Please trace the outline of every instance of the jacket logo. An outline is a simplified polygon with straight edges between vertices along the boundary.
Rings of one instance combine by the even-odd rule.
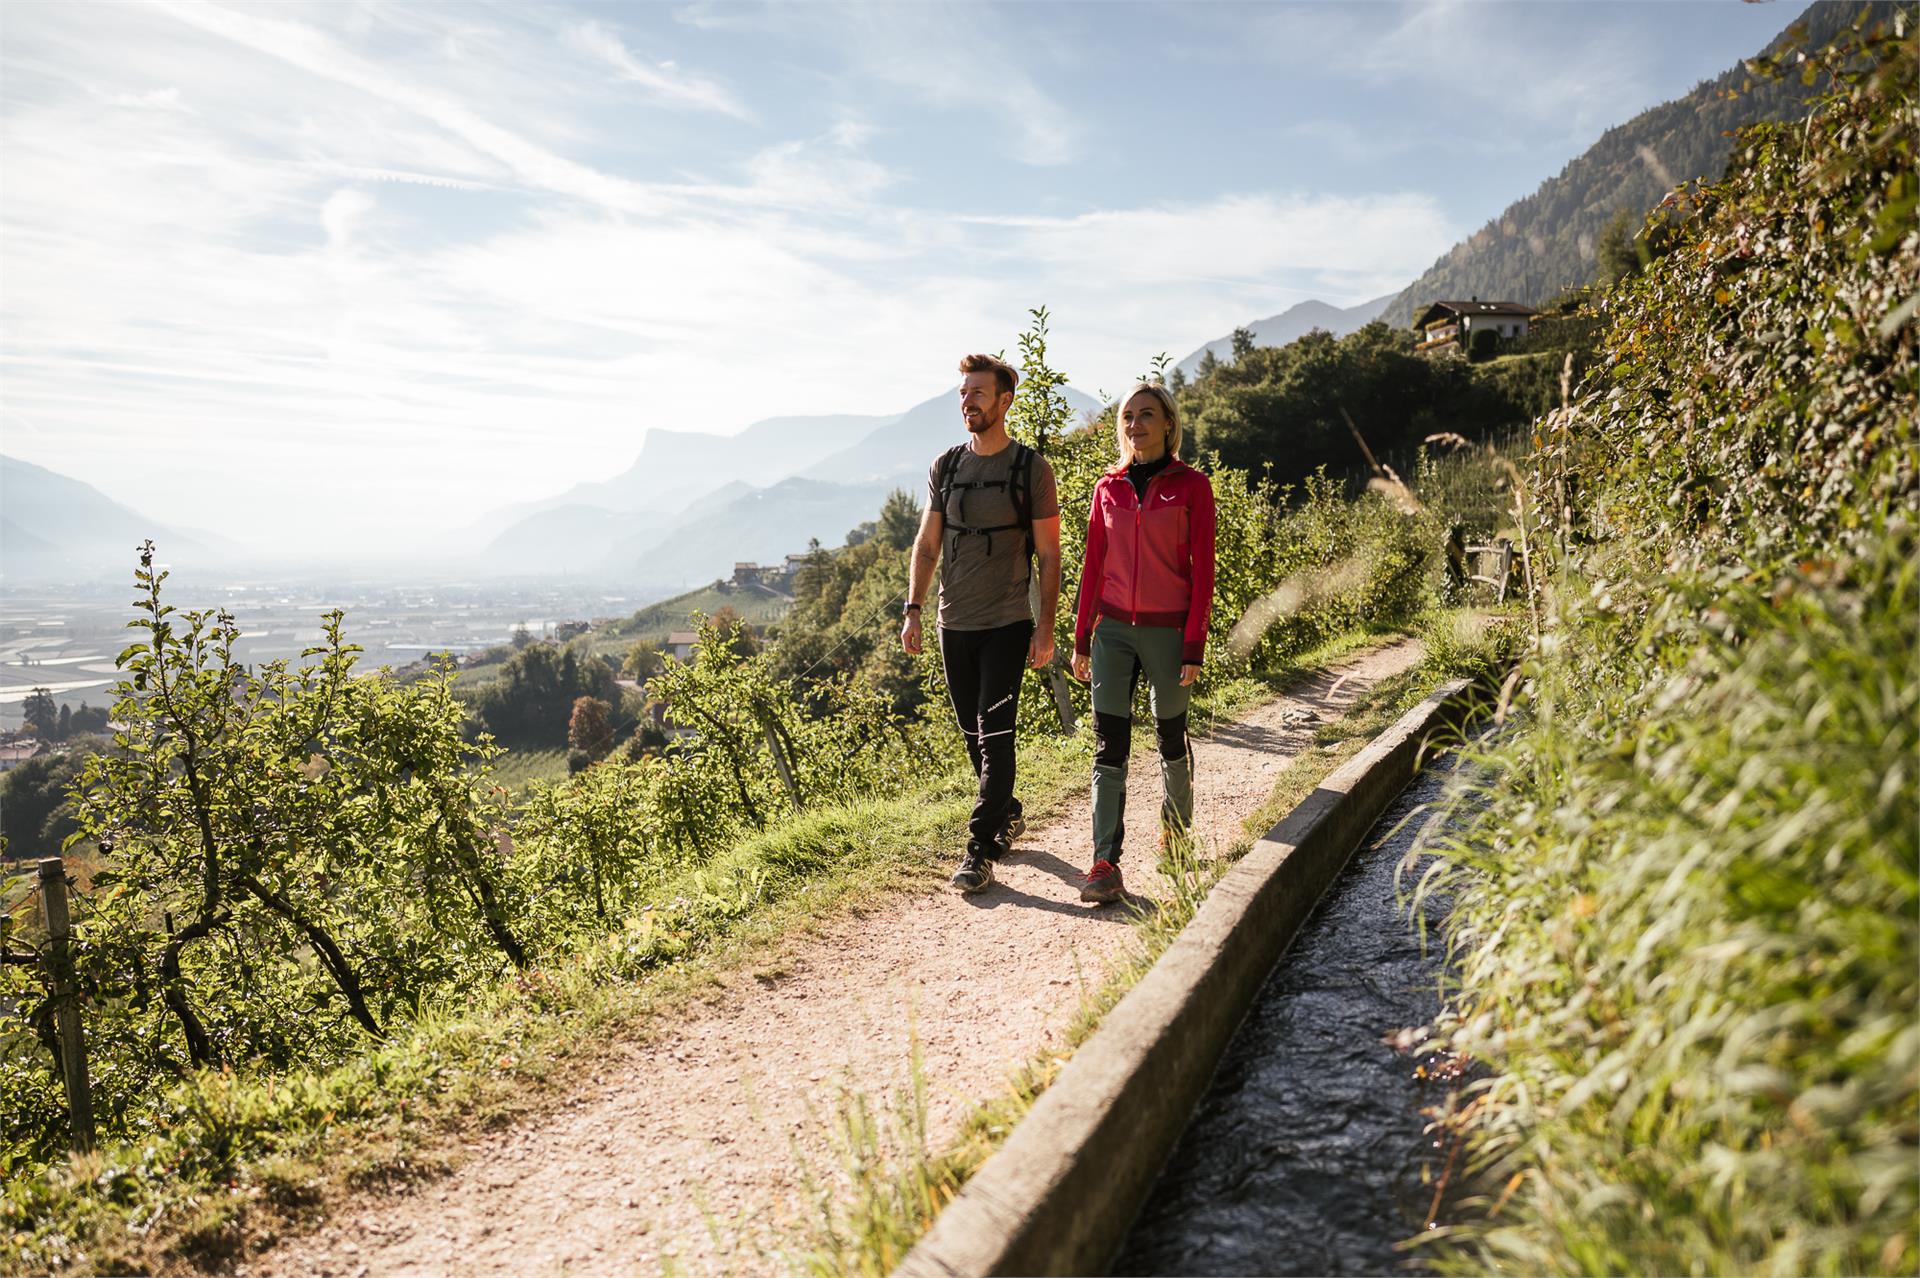
[[[1169,502],[1177,500],[1178,494],[1163,494],[1161,498],[1162,502]]]

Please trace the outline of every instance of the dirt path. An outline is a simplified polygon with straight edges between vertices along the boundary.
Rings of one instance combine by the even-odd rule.
[[[676,1029],[606,1059],[559,1110],[533,1123],[481,1138],[453,1174],[400,1195],[351,1201],[320,1232],[284,1244],[240,1271],[256,1275],[502,1275],[766,1272],[784,1267],[761,1249],[775,1227],[804,1208],[796,1181],[796,1142],[820,1158],[822,1124],[847,1083],[877,1098],[905,1080],[912,1034],[918,1034],[930,1091],[932,1144],[941,1148],[972,1104],[1000,1093],[1015,1068],[1056,1040],[1079,1005],[1082,984],[1095,985],[1130,935],[1122,909],[1081,905],[1072,879],[1085,868],[1089,811],[1085,795],[1057,821],[1026,833],[999,869],[995,888],[972,898],[941,890],[830,924],[796,944],[777,979],[742,978],[724,1006],[692,1008]],[[1199,833],[1216,845],[1228,845],[1291,757],[1309,744],[1315,719],[1336,716],[1371,684],[1417,662],[1419,643],[1409,640],[1362,656],[1195,743]],[[1158,776],[1151,753],[1135,760],[1126,826],[1134,832],[1157,830]],[[1133,893],[1151,900],[1165,889],[1138,834],[1124,866]]]

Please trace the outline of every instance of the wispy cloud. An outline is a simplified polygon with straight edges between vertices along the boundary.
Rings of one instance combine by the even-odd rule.
[[[367,542],[392,541],[626,465],[650,427],[731,430],[773,414],[897,411],[942,386],[959,351],[1009,345],[1033,304],[1054,309],[1054,358],[1080,385],[1116,387],[1164,346],[1175,355],[1308,296],[1345,304],[1400,288],[1463,230],[1421,174],[1422,145],[1396,134],[1394,162],[1338,184],[1295,162],[1318,109],[1182,116],[1180,93],[1108,95],[1115,69],[1086,21],[1045,11],[865,5],[699,8],[676,28],[660,10],[474,5],[241,6],[158,0],[119,8],[109,33],[84,6],[23,6],[1,51],[7,180],[0,216],[6,428],[33,460],[184,511],[217,502],[233,524],[295,544],[333,508]],[[1419,80],[1421,42],[1464,60],[1485,20],[1474,10],[1233,9],[1254,25],[1213,38],[1216,58],[1243,57],[1259,23],[1299,16],[1367,82],[1401,91]],[[1161,120],[1215,150],[1167,177],[1134,162],[1133,132]],[[1516,76],[1525,58],[1488,36],[1475,75]],[[1337,110],[1335,143],[1379,140]],[[1377,26],[1383,48],[1369,52],[1355,27]]]
[[[1011,231],[1000,248],[1067,274],[1100,270],[1144,284],[1190,280],[1253,282],[1281,271],[1367,268],[1387,274],[1418,270],[1455,232],[1431,197],[1404,193],[1375,197],[1231,195],[1207,202],[1099,210],[1066,217],[997,216],[967,220]]]
[[[142,92],[122,92],[100,93],[100,99],[110,106],[140,110],[167,111],[186,111],[190,109],[183,102],[180,90],[176,86]]]
[[[711,78],[684,70],[671,61],[646,63],[631,53],[620,36],[598,21],[570,22],[562,28],[562,41],[570,49],[603,62],[612,67],[622,80],[639,85],[656,101],[674,108],[717,112],[744,121],[754,121],[754,114],[721,84]]]
[[[964,109],[993,122],[993,129],[979,139],[984,148],[1001,151],[1030,166],[1057,166],[1071,161],[1083,130],[1068,110],[1020,64],[1021,47],[990,26],[979,13],[942,6],[859,4],[820,12],[834,14],[858,73],[939,105]]]
[[[1645,76],[1649,61],[1627,36],[1583,30],[1576,38],[1548,12],[1457,0],[1435,0],[1411,7],[1398,22],[1355,46],[1363,69],[1376,85],[1400,84],[1458,105],[1463,126],[1479,122],[1506,127],[1558,128],[1582,135],[1625,118],[1654,96]]]
[[[761,150],[749,159],[745,168],[751,184],[742,196],[755,202],[775,203],[791,207],[847,208],[873,199],[895,182],[895,174],[868,154],[865,147],[872,129],[853,121],[843,121],[820,137],[782,142]]]
[[[974,121],[973,138],[979,147],[1034,167],[1057,167],[1074,161],[1087,131],[1057,95],[1045,87],[1045,66],[1037,70],[1030,63],[1047,61],[1045,41],[1021,38],[1033,25],[1026,11],[979,4],[965,6],[835,0],[796,4],[695,1],[674,11],[678,23],[702,31],[770,35],[806,49],[838,90],[853,91],[849,86],[883,87],[910,103],[930,105]]]
[[[1331,76],[1396,96],[1407,107],[1399,125],[1402,136],[1428,140],[1438,130],[1512,149],[1518,134],[1540,134],[1571,139],[1588,136],[1657,100],[1647,55],[1632,33],[1564,19],[1579,9],[1563,4],[1490,3],[1485,0],[1420,0],[1416,3],[1290,4],[1201,10],[1195,18],[1209,38],[1180,40],[1175,49],[1187,60],[1258,59],[1291,73]]]
[[[604,173],[555,153],[490,120],[459,102],[401,79],[313,29],[279,19],[254,17],[199,0],[148,0],[165,13],[208,32],[413,113],[433,123],[479,151],[501,162],[527,183],[549,191],[630,213],[659,212],[665,203],[645,185]]]

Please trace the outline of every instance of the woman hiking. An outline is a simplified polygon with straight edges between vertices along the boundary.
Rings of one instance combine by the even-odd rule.
[[[1096,743],[1093,771],[1093,862],[1080,891],[1082,901],[1109,902],[1126,895],[1120,871],[1133,697],[1143,672],[1149,686],[1162,773],[1161,847],[1190,838],[1193,813],[1193,764],[1187,733],[1189,691],[1201,669],[1215,582],[1215,505],[1208,478],[1176,457],[1182,434],[1176,402],[1163,386],[1142,381],[1121,399],[1115,424],[1120,463],[1101,478],[1093,493],[1076,616],[1072,670],[1078,680],[1091,681]]]

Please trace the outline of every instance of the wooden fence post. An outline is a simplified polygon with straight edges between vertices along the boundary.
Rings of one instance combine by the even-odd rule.
[[[57,856],[38,861],[39,888],[48,940],[48,973],[60,1059],[71,1120],[73,1148],[81,1153],[93,1149],[95,1135],[82,1024],[77,993],[73,981],[69,945],[71,930],[63,860]]]
[[[796,812],[804,811],[804,804],[785,751],[771,721],[762,720],[763,733],[778,776],[786,789]]]

